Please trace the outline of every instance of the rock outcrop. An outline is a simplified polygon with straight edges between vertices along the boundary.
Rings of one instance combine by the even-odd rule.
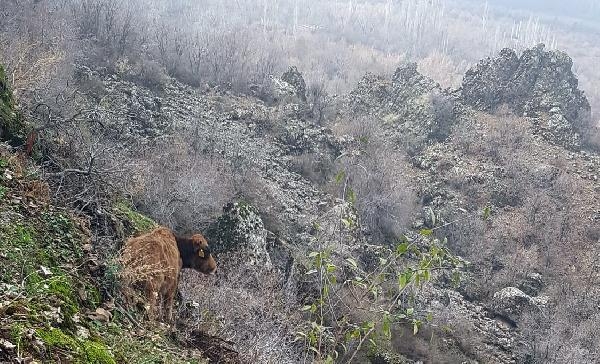
[[[490,309],[496,314],[507,319],[514,324],[519,321],[519,318],[525,313],[532,310],[539,310],[547,304],[547,298],[543,297],[532,297],[515,287],[506,287],[494,294],[492,303]]]
[[[348,97],[348,109],[354,113],[377,119],[392,133],[401,140],[413,143],[421,143],[427,139],[443,140],[448,134],[451,126],[455,119],[453,99],[441,89],[435,81],[419,73],[415,63],[408,63],[397,68],[391,80],[370,74],[366,75]]]
[[[242,253],[251,265],[259,265],[270,267],[271,261],[267,249],[267,232],[257,209],[246,203],[230,203],[223,207],[223,215],[217,219],[217,221],[209,227],[206,234],[211,246],[217,252],[225,252],[234,250]]]
[[[302,75],[295,66],[292,66],[282,75],[281,80],[287,83],[293,87],[299,100],[306,102],[306,84]]]
[[[302,75],[295,66],[291,66],[281,77],[270,76],[270,81],[266,88],[264,88],[262,93],[257,91],[263,100],[270,104],[297,104],[302,105],[306,104],[307,98],[307,92],[305,80]]]
[[[567,147],[577,148],[580,144],[578,132],[586,125],[590,115],[590,105],[584,94],[578,87],[578,81],[572,70],[573,61],[566,53],[559,51],[546,51],[544,45],[540,45],[524,51],[520,57],[511,49],[503,49],[497,57],[484,59],[466,73],[462,83],[461,96],[462,101],[480,110],[491,111],[505,104],[517,114],[535,118],[539,123],[542,130],[550,140]]]

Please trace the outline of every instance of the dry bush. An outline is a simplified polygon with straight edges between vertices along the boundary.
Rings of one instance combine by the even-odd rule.
[[[524,317],[520,326],[527,341],[527,345],[520,349],[523,356],[533,363],[564,362],[593,363],[598,358],[600,345],[597,323],[599,317],[595,303],[600,293],[596,287],[599,279],[597,272],[591,276],[587,275],[579,278],[567,278],[553,285],[550,294],[554,298],[549,309],[531,312]],[[594,288],[585,295],[582,295],[579,287],[583,283],[576,280],[588,280],[585,284]]]
[[[409,169],[405,154],[385,138],[379,120],[373,117],[359,117],[340,121],[332,128],[337,135],[348,135],[354,137],[357,147],[361,149],[360,153],[349,153],[338,158],[334,170],[336,176],[330,189],[332,193],[344,199],[348,199],[355,204],[360,216],[361,225],[377,239],[393,239],[399,236],[409,223],[410,218],[416,207],[416,195],[405,172]]]
[[[355,200],[355,205],[359,213],[361,225],[377,239],[393,239],[401,235],[408,224],[416,205],[416,196],[404,172],[406,170],[401,163],[403,155],[399,153],[391,153],[384,148],[376,147],[370,153],[358,158],[346,158],[341,160],[339,170],[344,172],[346,178],[340,186],[346,195],[346,199]]]
[[[218,257],[219,271],[216,277],[202,276],[194,272],[184,272],[180,288],[183,299],[179,314],[185,316],[188,327],[206,330],[210,334],[216,335],[234,343],[237,351],[248,361],[254,363],[294,363],[301,362],[304,355],[302,346],[294,342],[294,334],[301,321],[293,293],[277,273],[259,266],[249,265],[246,258],[238,253],[222,254]]]
[[[331,178],[334,163],[331,156],[320,153],[309,153],[292,157],[291,170],[301,175],[317,185],[322,186],[332,179]]]
[[[307,90],[307,101],[310,107],[310,111],[312,116],[317,123],[322,123],[323,119],[325,115],[325,111],[329,104],[329,96],[326,89],[326,83],[322,80],[313,83],[309,83]]]
[[[135,81],[141,85],[150,89],[161,90],[165,87],[168,82],[168,78],[165,72],[163,67],[157,62],[145,59],[141,60],[137,71],[132,76]]]
[[[196,231],[210,222],[220,213],[223,205],[231,200],[235,194],[234,180],[233,173],[229,165],[222,159],[215,156],[211,157],[197,152],[190,143],[179,137],[166,137],[157,143],[156,147],[147,149],[144,154],[136,158],[136,166],[134,170],[130,193],[139,206],[141,210],[162,224],[184,232]]]
[[[461,342],[455,343],[444,330],[433,326],[424,327],[423,330],[416,335],[413,334],[412,327],[399,327],[394,331],[392,346],[395,352],[400,353],[411,360],[423,361],[429,363],[443,364],[464,363],[470,359],[469,355],[476,357],[474,351],[473,344],[469,341],[478,341],[477,334],[474,328],[454,317],[452,321],[448,322],[443,317],[443,313],[440,313],[440,321],[438,324],[436,316],[436,326],[444,324],[444,327],[449,328],[453,331],[453,337],[458,337]]]
[[[583,133],[584,146],[596,152],[600,152],[600,125],[596,126],[590,126],[588,130]]]
[[[480,121],[485,123],[487,127],[485,132],[484,141],[485,154],[491,158],[494,162],[501,163],[507,163],[515,158],[513,156],[519,152],[525,152],[531,140],[530,132],[528,134],[528,121],[522,118],[511,116],[504,116],[500,117],[485,117]]]
[[[375,117],[367,116],[349,116],[341,120],[340,120],[332,126],[332,131],[339,136],[350,136],[362,142],[369,142],[374,138],[378,138],[382,131],[381,125],[382,121]]]
[[[46,0],[40,1],[27,0],[20,2],[4,2],[0,14],[0,64],[3,65],[17,101],[25,114],[40,103],[50,103],[55,99],[61,97],[71,78],[74,60],[80,50],[75,44],[75,32],[74,27],[69,17],[69,7],[63,2],[55,2]]]

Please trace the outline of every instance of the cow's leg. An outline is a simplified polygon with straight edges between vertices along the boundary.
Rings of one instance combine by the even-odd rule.
[[[171,323],[173,319],[173,299],[170,297],[165,299],[165,321],[169,323]]]
[[[159,300],[159,293],[158,291],[154,289],[153,285],[149,284],[146,288],[146,296],[148,307],[148,316],[151,321],[155,320],[157,317],[158,308]]]

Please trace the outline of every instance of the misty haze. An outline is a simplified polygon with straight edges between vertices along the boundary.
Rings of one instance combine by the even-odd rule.
[[[600,351],[600,1],[591,0],[0,0],[0,363],[226,363],[364,363],[369,364],[468,363],[599,363]]]

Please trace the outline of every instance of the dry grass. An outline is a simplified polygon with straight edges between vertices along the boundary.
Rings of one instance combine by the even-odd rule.
[[[293,292],[295,287],[289,287],[277,272],[247,264],[245,257],[234,254],[218,256],[219,270],[217,276],[212,277],[201,275],[195,272],[183,272],[180,289],[183,298],[178,315],[186,317],[186,325],[205,330],[210,334],[216,335],[234,343],[235,349],[248,361],[254,363],[298,363],[304,355],[302,346],[294,343],[294,333],[300,324],[300,318]]]

